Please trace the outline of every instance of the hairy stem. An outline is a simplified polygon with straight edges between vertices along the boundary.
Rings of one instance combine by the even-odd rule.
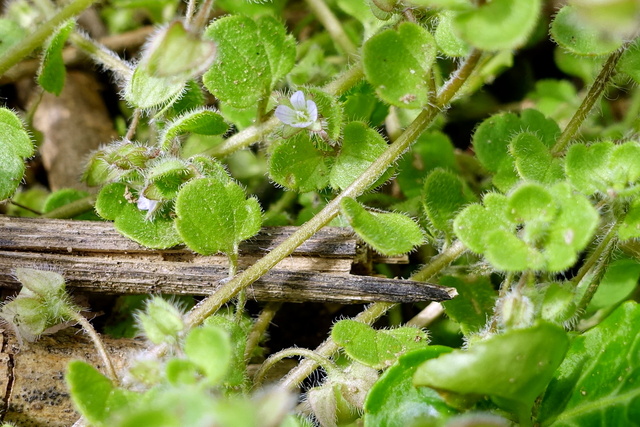
[[[443,269],[460,256],[465,250],[462,245],[457,242],[433,258],[431,262],[417,273],[410,277],[411,280],[418,280],[418,275],[425,278],[423,281],[430,280]],[[280,386],[293,390],[319,366],[312,360],[305,360],[287,374],[281,381]],[[353,319],[370,325],[384,315],[384,314],[396,304],[380,302],[372,304],[364,311]],[[330,337],[326,341],[316,348],[315,352],[326,357],[330,357],[339,350],[339,346]],[[428,306],[433,307],[428,316],[436,316],[441,314],[439,311],[442,306],[438,307],[432,303]],[[415,318],[410,321],[415,326],[422,326],[418,323],[425,321],[421,318]]]
[[[288,348],[273,354],[264,362],[256,373],[254,379],[254,387],[257,388],[261,385],[267,372],[281,360],[285,358],[300,356],[308,360],[313,360],[313,362],[321,367],[329,374],[336,374],[340,372],[340,368],[332,361],[330,359],[310,350],[301,348]]]
[[[617,50],[608,57],[601,70],[578,109],[573,116],[558,139],[551,152],[555,156],[561,156],[564,151],[579,130],[582,124],[593,108],[595,104],[600,98],[615,73],[615,68],[618,61],[624,52],[626,47]]]
[[[186,318],[186,324],[190,327],[197,326],[243,289],[251,284],[274,267],[280,261],[291,254],[298,247],[331,221],[339,213],[341,200],[347,197],[356,198],[370,187],[409,147],[428,127],[458,90],[473,70],[480,57],[480,52],[474,51],[444,86],[438,96],[438,105],[423,110],[398,139],[392,144],[358,177],[341,193],[330,202],[317,214],[283,242],[254,264],[222,286],[214,294],[202,301],[189,312]]]
[[[357,53],[357,48],[349,38],[339,21],[323,0],[305,0],[308,6],[317,18],[320,21],[336,44],[349,56],[355,56]]]
[[[55,209],[49,212],[42,214],[40,218],[63,219],[68,219],[89,211],[93,211],[96,198],[95,194],[75,201]]]
[[[76,0],[71,2],[48,20],[40,25],[32,32],[22,40],[6,52],[0,59],[0,76],[44,43],[47,38],[65,21],[79,14],[98,0]]]
[[[244,354],[244,360],[248,362],[249,361],[254,350],[260,341],[260,339],[268,328],[272,320],[283,303],[277,302],[270,302],[265,306],[256,320],[248,336]]]
[[[70,309],[68,315],[82,327],[84,331],[88,334],[104,364],[104,369],[108,377],[118,386],[120,382],[110,357],[102,340],[89,321],[79,313]]]
[[[578,288],[587,287],[577,307],[576,312],[578,314],[584,313],[586,309],[597,289],[609,263],[617,243],[617,234],[618,228],[615,223],[608,231],[596,248],[579,271],[578,274],[574,280]]]
[[[70,35],[69,40],[74,46],[88,54],[98,63],[116,74],[119,79],[126,79],[130,78],[133,72],[129,65],[125,61],[121,59],[114,53],[96,41],[78,32],[74,32]]]

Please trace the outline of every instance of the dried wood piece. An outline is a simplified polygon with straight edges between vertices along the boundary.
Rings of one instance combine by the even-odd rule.
[[[73,360],[83,360],[100,369],[101,362],[90,340],[75,328],[70,328],[50,336],[43,336],[37,342],[19,346],[14,336],[7,331],[0,330],[0,340],[3,344],[0,348],[0,415],[4,422],[10,422],[19,426],[70,426],[80,417],[73,407],[63,379],[68,363]],[[136,340],[102,337],[117,371],[123,371],[134,355],[143,349],[143,343]]]
[[[117,294],[142,294],[153,293],[203,295],[211,294],[226,280],[228,268],[226,258],[221,256],[199,256],[185,249],[174,249],[166,251],[148,250],[119,235],[109,223],[0,217],[0,286],[14,288],[20,286],[10,272],[17,267],[48,268],[65,275],[70,287],[87,291]],[[451,289],[425,283],[349,274],[356,252],[356,242],[352,232],[342,228],[325,228],[247,289],[248,297],[263,301],[284,301],[293,302],[316,301],[347,303],[386,301],[394,302],[437,301],[451,299]],[[241,245],[240,268],[245,267],[276,246],[295,231],[295,227],[264,228],[257,236]]]

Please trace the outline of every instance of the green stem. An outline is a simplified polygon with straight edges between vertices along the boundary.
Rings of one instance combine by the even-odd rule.
[[[429,264],[410,277],[410,280],[418,280],[423,281],[432,280],[439,272],[464,253],[465,249],[461,243],[456,242],[441,253],[433,258]],[[318,367],[312,360],[306,360],[300,364],[283,378],[280,384],[282,387],[293,390]],[[364,311],[353,319],[370,325],[381,317],[389,310],[396,305],[392,303],[380,302],[371,305]],[[326,357],[330,357],[340,349],[339,345],[329,338],[317,348],[314,352]],[[415,318],[410,321],[416,323],[409,323],[420,327],[420,322],[428,323],[423,318]],[[439,308],[434,306],[431,302],[432,311],[429,313],[437,317]],[[420,280],[421,276],[425,280]]]
[[[213,0],[205,0],[201,6],[198,12],[194,18],[191,26],[194,33],[200,33],[203,28],[207,25],[209,16],[213,5]]]
[[[41,217],[42,213],[28,206],[21,203],[17,202],[13,200],[9,200],[9,203],[21,209],[25,210]]]
[[[247,363],[250,359],[254,349],[256,348],[265,332],[268,328],[272,320],[283,303],[277,302],[270,302],[265,306],[256,320],[247,338],[244,355],[244,359]]]
[[[258,388],[262,383],[266,374],[276,363],[285,358],[301,356],[308,360],[312,360],[315,364],[320,366],[330,375],[339,375],[341,372],[340,368],[332,361],[328,358],[321,355],[311,350],[302,348],[288,348],[273,354],[264,362],[256,373],[254,379],[254,388]]]
[[[127,63],[121,59],[114,53],[101,44],[78,32],[74,32],[69,36],[69,41],[77,48],[90,55],[96,62],[115,73],[120,79],[129,79],[132,75],[133,71]]]
[[[598,101],[615,73],[615,68],[618,61],[624,52],[626,45],[612,53],[607,59],[583,101],[558,139],[551,152],[556,157],[561,156],[565,149],[579,130],[582,124],[593,108],[594,104]]]
[[[131,122],[125,136],[126,141],[127,140],[132,140],[135,135],[138,126],[142,111],[138,108],[136,108],[133,112],[132,119],[131,117]]]
[[[473,70],[480,57],[480,51],[474,51],[445,85],[438,96],[438,105],[430,107],[422,111],[399,138],[392,144],[358,177],[347,188],[324,207],[321,211],[299,228],[291,236],[254,264],[222,286],[212,295],[202,301],[189,312],[186,318],[187,327],[197,326],[243,289],[250,285],[273,268],[276,264],[289,255],[298,247],[331,221],[339,213],[341,200],[348,197],[356,198],[370,187],[410,146],[418,137],[432,122],[455,94]]]
[[[102,340],[89,321],[79,313],[73,310],[69,310],[67,314],[76,322],[78,323],[89,336],[103,362],[106,375],[114,382],[116,386],[119,385],[120,381],[117,375],[116,371]]]
[[[349,56],[354,57],[357,53],[357,48],[349,38],[341,24],[323,0],[305,0],[308,6],[317,18],[320,21],[336,44]]]
[[[74,0],[62,9],[49,20],[39,25],[26,37],[4,54],[0,59],[0,76],[44,43],[47,38],[65,21],[79,14],[98,0]]]
[[[221,158],[227,156],[236,151],[246,148],[252,144],[262,140],[264,136],[272,132],[281,122],[273,115],[269,120],[247,128],[225,140],[223,142],[207,152],[211,156]],[[333,81],[325,86],[323,90],[332,95],[339,96],[363,78],[363,72],[361,64],[356,64],[345,72],[340,75]]]
[[[95,194],[72,202],[41,215],[41,218],[62,219],[68,219],[89,211],[93,211],[96,198]]]
[[[608,266],[617,243],[617,237],[618,227],[615,223],[605,235],[594,251],[589,257],[574,279],[577,284],[577,289],[587,287],[576,309],[576,314],[584,313],[593,296],[597,290],[601,280]]]

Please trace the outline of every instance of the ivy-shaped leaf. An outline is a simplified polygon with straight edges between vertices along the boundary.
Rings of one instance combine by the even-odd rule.
[[[513,49],[524,45],[535,27],[540,14],[541,4],[540,0],[494,0],[490,2],[484,3],[480,7],[459,12],[454,18],[452,23],[454,31],[464,40],[471,45],[484,50],[494,50]]]
[[[432,132],[426,132],[421,135],[412,146],[409,152],[404,155],[398,162],[398,173],[396,180],[405,195],[409,198],[422,195],[424,187],[424,180],[433,169],[440,168],[452,171],[457,171],[456,158],[453,144],[447,135],[441,132],[436,131]]]
[[[618,229],[618,236],[622,242],[630,239],[640,237],[640,199],[635,199],[630,205]]]
[[[288,139],[281,141],[274,149],[269,160],[269,175],[277,183],[287,188],[303,192],[323,189],[329,185],[329,176],[333,158],[330,153],[321,151],[316,148],[307,132],[301,132]]]
[[[443,286],[455,288],[458,293],[458,297],[442,303],[448,317],[460,324],[461,330],[465,335],[477,332],[484,328],[494,309],[497,293],[488,278],[483,276],[473,277],[463,277],[445,276],[440,278],[439,283]]]
[[[0,18],[0,55],[2,55],[6,52],[12,47],[23,39],[27,35],[27,31],[15,21],[10,19]]]
[[[336,189],[344,189],[350,185],[354,179],[361,175],[387,148],[387,143],[377,131],[360,122],[351,122],[345,127],[343,140],[341,149],[330,172],[330,184]],[[370,187],[373,188],[384,183],[393,174],[393,168],[390,168]]]
[[[101,189],[95,204],[96,212],[102,217],[109,220],[114,220],[114,227],[123,235],[149,248],[165,249],[183,242],[174,227],[174,222],[163,208],[155,212],[152,219],[147,217],[147,209],[142,209],[138,207],[139,196],[135,196],[127,185],[120,183],[111,183]]]
[[[405,22],[398,26],[397,30],[391,29],[380,32],[365,42],[363,49],[363,59],[364,71],[367,79],[375,89],[379,97],[393,106],[408,108],[420,108],[428,104],[428,85],[429,73],[436,56],[436,43],[432,36],[427,30],[416,24]]]
[[[582,144],[575,144],[570,147],[566,156],[566,174],[573,186],[588,196],[596,192],[609,195],[612,197],[635,193],[638,189],[637,185],[640,178],[640,143],[633,141],[629,141],[619,145],[609,141],[593,143],[589,146]]]
[[[523,179],[531,181],[539,182],[543,184],[554,184],[564,178],[564,169],[560,159],[554,158],[549,150],[535,134],[527,132],[523,132],[514,137],[510,144],[510,152],[515,160],[515,166],[518,173]]]
[[[209,40],[202,40],[196,35],[187,30],[182,22],[175,21],[152,37],[148,51],[143,60],[150,75],[155,77],[168,78],[184,82],[199,75],[208,69],[215,57],[216,49],[215,43]]]
[[[470,51],[472,47],[455,33],[453,22],[455,14],[452,10],[445,10],[438,15],[438,25],[436,28],[434,35],[435,39],[440,50],[446,55],[452,57],[465,57]]]
[[[66,70],[62,56],[62,51],[68,37],[75,26],[75,21],[70,20],[63,24],[48,40],[45,46],[43,55],[37,77],[38,84],[45,90],[56,95],[60,95],[65,82]]]
[[[564,361],[556,371],[543,397],[537,419],[541,426],[558,425],[634,425],[640,415],[640,390],[637,385],[640,380],[640,359],[638,355],[640,343],[640,310],[636,302],[628,301],[619,307],[601,323],[574,339]]]
[[[341,210],[358,236],[379,253],[390,256],[403,254],[411,251],[414,247],[423,243],[424,239],[424,233],[417,223],[408,216],[398,213],[371,212],[367,210],[355,200],[350,198],[344,198],[341,202]]]
[[[0,163],[2,166],[0,169],[0,201],[8,198],[12,196],[18,187],[25,171],[25,167],[24,160],[34,154],[34,146],[27,132],[24,128],[23,124],[16,114],[6,108],[0,108]]]
[[[185,87],[186,81],[175,80],[171,78],[154,76],[147,68],[145,62],[140,62],[125,86],[124,96],[125,100],[135,107],[142,109],[151,109],[161,107],[169,103],[178,99]]]
[[[640,277],[640,261],[630,258],[621,258],[614,261],[608,266],[606,271],[598,286],[597,290],[589,304],[588,310],[592,311],[603,308],[615,306],[630,297],[631,293],[638,287],[638,280]]]
[[[563,48],[575,54],[590,56],[600,56],[609,54],[619,48],[623,42],[622,38],[612,36],[587,23],[578,13],[576,9],[573,5],[566,5],[557,13],[551,25],[550,33],[554,41]]]
[[[332,339],[343,348],[347,355],[358,362],[377,369],[383,369],[393,364],[399,355],[411,349],[425,347],[428,343],[428,336],[426,332],[414,327],[404,327],[387,330],[376,330],[364,323],[349,319],[338,321],[334,326],[331,333]]]
[[[436,391],[425,387],[414,387],[413,382],[413,376],[417,368],[425,362],[452,351],[449,347],[439,346],[430,346],[413,350],[401,355],[394,365],[384,372],[368,393],[364,409],[364,427],[370,427],[400,425],[436,425],[457,412],[446,404]]]
[[[256,22],[260,37],[264,45],[269,62],[272,76],[271,89],[294,67],[296,56],[296,43],[294,37],[286,32],[286,30],[282,23],[270,16],[265,15],[257,19]]]
[[[413,379],[416,386],[427,386],[440,390],[463,395],[491,396],[496,404],[505,409],[516,413],[522,423],[530,417],[530,411],[537,396],[543,392],[563,358],[569,346],[569,340],[566,333],[561,327],[548,323],[539,323],[530,328],[511,330],[501,335],[497,335],[473,344],[466,350],[456,350],[427,361],[418,368]]]
[[[187,133],[192,133],[204,135],[220,135],[226,132],[228,127],[221,115],[214,111],[209,109],[197,109],[185,113],[179,116],[166,126],[159,140],[161,145],[165,149],[170,148],[173,139],[182,134]]]
[[[425,182],[422,201],[425,214],[430,223],[434,228],[443,232],[447,235],[451,235],[453,231],[453,220],[455,216],[462,208],[465,205],[476,200],[472,193],[466,189],[463,181],[456,175],[448,171],[440,169],[435,169],[428,177]]]
[[[175,209],[177,217],[175,221],[177,230],[184,241],[191,249],[201,254],[208,255],[220,252],[230,254],[236,251],[238,243],[255,235],[261,227],[261,210],[257,200],[253,198],[246,199],[243,189],[237,184],[231,181],[223,181],[213,178],[194,179],[181,188],[176,201]]]
[[[518,182],[518,177],[514,163],[514,158],[510,155],[509,148],[512,140],[521,132],[533,133],[548,149],[552,147],[561,131],[555,121],[546,118],[539,111],[530,109],[521,112],[520,117],[512,113],[503,113],[495,115],[483,121],[474,134],[473,139],[474,149],[479,160],[486,169],[494,173],[493,182],[499,189],[506,192]]]
[[[616,68],[619,71],[626,74],[634,80],[636,84],[640,84],[640,39],[636,39],[625,51],[619,61]]]
[[[237,108],[244,108],[254,105],[270,91],[273,80],[273,73],[270,62],[277,63],[273,46],[278,43],[270,43],[271,57],[267,53],[267,49],[261,37],[261,33],[255,22],[246,16],[234,15],[215,20],[206,30],[205,36],[217,43],[218,50],[216,59],[211,67],[203,76],[203,82],[206,88],[220,100]],[[281,39],[281,33],[276,33],[272,35],[277,40]]]
[[[193,363],[204,373],[207,378],[207,383],[211,385],[219,384],[227,374],[232,360],[232,344],[228,333],[223,329],[217,326],[211,325],[205,325],[192,330],[185,339],[184,350],[186,357]]]
[[[491,193],[484,197],[484,207],[476,204],[466,207],[454,220],[454,231],[463,243],[473,251],[483,254],[494,267],[506,271],[538,270],[542,269],[553,272],[565,270],[575,263],[579,252],[583,250],[589,242],[599,221],[598,213],[583,195],[572,192],[567,183],[559,183],[548,189],[533,183],[527,183],[520,186],[507,197]]]
[[[65,377],[71,393],[71,399],[83,417],[93,424],[101,424],[107,419],[108,413],[107,402],[114,389],[112,382],[93,367],[84,361],[74,360],[69,363]]]

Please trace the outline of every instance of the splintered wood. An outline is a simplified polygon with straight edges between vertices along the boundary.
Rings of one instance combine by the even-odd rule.
[[[0,217],[0,286],[14,288],[20,285],[12,274],[13,269],[22,267],[51,269],[64,275],[69,287],[85,291],[118,294],[146,294],[150,293],[204,295],[212,294],[228,276],[227,258],[223,256],[200,256],[186,249],[156,250],[147,249],[118,234],[111,223],[100,222]],[[290,256],[253,284],[247,290],[248,297],[262,301],[282,301],[293,302],[316,301],[343,303],[441,301],[450,299],[453,290],[427,283],[350,274],[352,266],[361,257],[354,234],[348,229],[327,227],[303,244]],[[240,245],[240,270],[254,262],[279,244],[295,231],[295,227],[265,228],[256,236]]]

